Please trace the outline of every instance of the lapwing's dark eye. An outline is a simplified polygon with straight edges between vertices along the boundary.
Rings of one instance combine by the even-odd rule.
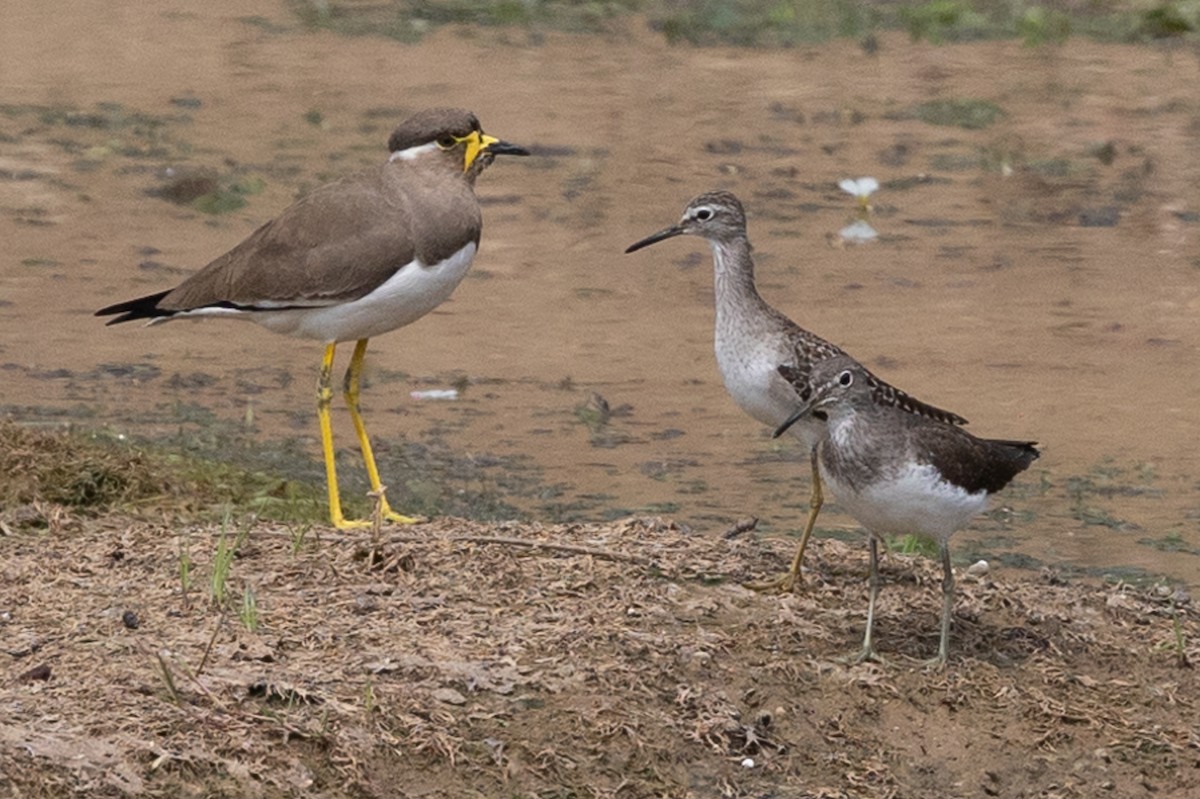
[[[838,383],[843,387],[849,387],[853,382],[853,374],[848,370],[841,373],[838,378]]]
[[[696,219],[700,221],[709,221],[713,216],[713,210],[706,208],[698,209],[695,215]]]
[[[451,135],[447,134],[439,137],[436,142],[439,147],[443,149],[451,149],[458,141]]]

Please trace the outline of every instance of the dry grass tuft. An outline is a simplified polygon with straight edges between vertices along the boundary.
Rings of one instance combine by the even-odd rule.
[[[65,431],[25,427],[9,421],[0,421],[0,471],[5,477],[0,483],[0,507],[10,508],[39,502],[65,506],[79,510],[99,510],[163,497],[173,488],[149,457],[131,447],[112,441],[72,434]]]

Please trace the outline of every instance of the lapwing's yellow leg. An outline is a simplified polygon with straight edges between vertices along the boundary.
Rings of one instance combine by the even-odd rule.
[[[377,493],[381,491],[382,485],[365,426],[361,417],[359,406],[360,381],[363,362],[368,343],[368,339],[359,339],[357,343],[345,376],[344,385],[344,397],[356,431],[372,492]],[[392,511],[384,494],[381,498],[381,516],[386,520],[402,524],[417,524],[421,519],[403,515]]]
[[[810,497],[809,512],[797,549],[788,572],[777,579],[747,585],[754,590],[771,590],[776,588],[785,593],[793,590],[797,586],[804,582],[801,569],[805,551],[815,525],[816,520],[823,505],[823,495],[818,463],[818,453],[814,446],[811,457],[812,471],[812,489]]]
[[[317,397],[318,415],[326,471],[331,524],[336,528],[343,529],[366,526],[367,522],[346,521],[341,508],[336,469],[330,413],[333,394],[332,385],[332,369],[336,344],[331,342],[326,348],[319,373]]]

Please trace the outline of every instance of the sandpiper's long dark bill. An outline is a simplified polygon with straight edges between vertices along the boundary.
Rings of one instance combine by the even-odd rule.
[[[687,232],[682,225],[678,224],[661,230],[642,239],[628,246],[624,252],[627,254],[634,252],[643,248],[670,238],[683,235]]]
[[[777,428],[813,390],[808,374],[817,362],[845,354],[833,344],[799,327],[760,297],[755,284],[754,267],[744,208],[736,196],[727,191],[712,191],[691,199],[679,221],[630,245],[625,252],[632,252],[669,238],[688,234],[706,239],[713,254],[716,311],[715,320],[715,355],[725,388],[742,410],[771,429]],[[955,424],[965,423],[961,417],[919,401],[868,373],[873,401],[914,414],[928,416]],[[800,581],[804,552],[822,503],[820,476],[815,459],[812,464],[813,480],[809,514],[789,572],[779,580],[753,587],[780,587],[788,591]],[[822,429],[815,418],[793,426],[792,433],[809,452]]]
[[[948,549],[950,536],[985,509],[989,496],[999,491],[1040,456],[1034,442],[980,439],[956,426],[874,402],[865,368],[844,355],[815,364],[810,376],[815,386],[809,401],[789,422],[817,417],[824,430],[815,445],[821,477],[837,498],[839,505],[863,525],[870,535],[870,596],[862,658],[875,658],[872,637],[875,606],[878,591],[877,536],[914,534],[937,541],[943,567],[943,612],[938,654],[932,663],[943,664],[947,656],[954,590],[954,579]]]
[[[318,410],[327,476],[331,520],[338,528],[368,523],[346,521],[340,503],[329,415],[334,351],[338,342],[357,341],[346,375],[344,392],[373,492],[380,492],[381,483],[358,405],[361,370],[369,338],[412,323],[444,302],[468,272],[481,238],[482,214],[473,189],[476,178],[498,155],[529,155],[524,148],[485,134],[475,114],[462,109],[438,108],[420,112],[399,124],[388,141],[390,156],[381,167],[318,187],[175,288],[104,307],[97,316],[115,316],[108,324],[144,319],[153,324],[184,317],[221,317],[251,320],[279,333],[322,341],[326,346],[318,383]],[[415,520],[392,511],[383,497],[382,512],[388,520],[406,523]]]
[[[810,392],[810,397],[808,401],[798,405],[797,409],[773,431],[772,437],[777,438],[783,435],[797,423],[806,418],[812,416],[822,421],[826,418],[818,408],[823,397],[813,396]],[[780,371],[786,378],[790,373],[787,369]]]

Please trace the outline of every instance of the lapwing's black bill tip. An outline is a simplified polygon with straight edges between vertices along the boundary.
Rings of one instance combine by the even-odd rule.
[[[655,233],[632,244],[627,247],[624,252],[628,254],[663,240],[682,234],[683,231],[676,226],[674,226]]]
[[[508,155],[527,156],[531,154],[529,150],[523,147],[501,140],[492,144],[487,147],[488,152],[500,155]]]

